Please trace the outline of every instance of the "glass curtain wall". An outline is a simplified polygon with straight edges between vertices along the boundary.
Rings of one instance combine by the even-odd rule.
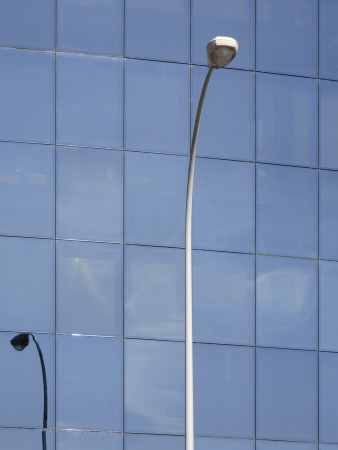
[[[48,399],[46,442],[48,450],[184,450],[185,414],[184,369],[184,228],[189,146],[200,92],[207,68],[205,45],[217,35],[233,36],[240,43],[238,56],[229,68],[214,71],[203,110],[197,153],[193,210],[193,304],[196,450],[319,450],[338,443],[338,115],[338,0],[0,0],[0,447],[7,450],[42,448],[43,388],[39,356],[32,339],[26,349],[17,353],[9,342],[19,333],[33,333],[41,348],[46,368]]]

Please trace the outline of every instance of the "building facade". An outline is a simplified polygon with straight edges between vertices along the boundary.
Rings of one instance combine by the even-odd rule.
[[[184,229],[186,188],[191,134],[202,84],[207,71],[206,43],[219,34],[236,38],[240,52],[229,68],[214,71],[206,95],[197,150],[193,214],[193,301],[195,418],[196,450],[316,450],[336,450],[338,435],[338,0],[0,0],[0,449],[42,449],[43,388],[39,356],[31,337],[28,347],[17,353],[9,343],[19,333],[33,333],[40,345],[46,365],[48,395],[47,450],[184,450],[185,414],[184,359]]]

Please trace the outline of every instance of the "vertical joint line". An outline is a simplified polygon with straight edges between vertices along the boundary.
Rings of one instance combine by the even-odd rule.
[[[122,446],[125,450],[125,86],[126,42],[126,0],[123,0],[123,74],[122,87],[123,91],[122,96],[122,131],[123,159],[122,168],[123,166],[122,181]]]
[[[256,166],[257,156],[257,124],[256,126],[257,118],[257,108],[256,104],[257,98],[257,31],[257,0],[255,0],[255,10],[254,14],[255,18],[255,60],[254,83],[254,154],[254,171],[255,169],[254,178],[254,221],[255,219],[254,227],[255,231],[254,252],[254,299],[255,303],[254,308],[254,346],[254,402],[255,406],[254,413],[254,444],[256,450],[257,434],[257,337],[257,297],[257,170]]]
[[[58,0],[55,0],[54,12],[55,16],[54,24],[55,28],[54,33],[54,72],[54,444],[56,449],[57,443],[56,421],[57,419],[57,404],[56,400],[57,396],[57,343],[56,339],[57,325],[57,275],[56,277],[57,269],[57,243],[56,239],[57,207],[57,164],[56,146],[57,134],[57,12]]]
[[[320,236],[319,232],[320,222],[319,210],[320,206],[320,173],[319,169],[320,165],[320,159],[319,155],[320,149],[320,106],[319,87],[320,83],[319,79],[320,69],[320,13],[319,0],[317,0],[317,71],[317,130],[318,128],[317,137],[317,211],[317,253],[318,257],[317,266],[317,427],[318,449],[319,450],[320,416],[320,410],[319,406],[320,398],[320,349],[320,300],[320,281],[319,274],[320,276],[319,264]]]

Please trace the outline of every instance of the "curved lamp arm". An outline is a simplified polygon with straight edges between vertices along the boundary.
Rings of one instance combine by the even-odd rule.
[[[48,400],[47,385],[47,381],[45,365],[43,355],[40,346],[35,337],[32,333],[29,333],[31,336],[37,348],[37,350],[39,354],[42,371],[43,380],[44,400],[43,422],[43,426],[44,430],[42,430],[42,444],[43,450],[47,450],[46,441],[46,433],[45,429],[47,428],[48,410]]]
[[[35,337],[32,333],[29,333],[33,340],[37,348],[37,350],[39,354],[42,371],[43,380],[44,400],[43,424],[43,428],[47,428],[48,410],[48,400],[47,385],[47,381],[45,365],[43,355],[40,346]]]
[[[193,353],[192,330],[192,264],[191,245],[192,223],[192,201],[196,150],[199,127],[202,109],[207,88],[214,67],[210,67],[205,79],[197,110],[191,147],[190,152],[190,160],[187,187],[186,210],[185,233],[185,296],[186,302],[185,306],[186,324],[185,349],[185,383],[186,397],[185,404],[186,450],[194,450],[194,416],[193,393]]]

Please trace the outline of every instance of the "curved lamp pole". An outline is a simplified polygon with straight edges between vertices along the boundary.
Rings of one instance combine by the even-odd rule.
[[[185,364],[186,414],[185,421],[186,433],[186,450],[194,450],[194,421],[193,398],[193,354],[192,331],[192,267],[191,244],[192,216],[192,202],[196,148],[200,121],[203,104],[207,88],[212,72],[214,68],[218,69],[227,66],[235,57],[238,50],[238,44],[235,39],[228,37],[217,37],[208,43],[207,48],[209,70],[206,76],[200,98],[195,120],[194,130],[190,152],[190,158],[188,179],[187,186],[186,212],[185,231],[185,262],[186,274],[185,281],[186,303],[186,325],[185,348]]]
[[[35,337],[32,333],[24,333],[16,336],[11,340],[11,344],[15,350],[20,351],[25,349],[29,343],[29,335],[31,336],[37,348],[39,355],[41,364],[43,381],[44,402],[43,421],[42,440],[42,444],[43,450],[47,450],[46,443],[46,433],[45,429],[47,428],[48,401],[46,372],[45,367],[43,355],[40,346]]]

